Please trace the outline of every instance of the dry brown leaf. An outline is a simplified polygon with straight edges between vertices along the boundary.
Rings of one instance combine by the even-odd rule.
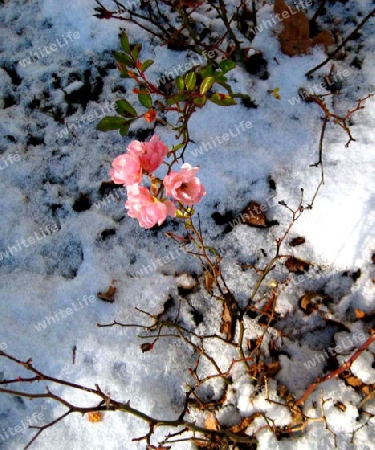
[[[212,274],[207,270],[206,270],[204,275],[205,279],[205,285],[207,292],[211,294],[213,289],[214,278]]]
[[[88,418],[90,422],[100,422],[102,419],[102,413],[100,412],[89,412],[88,414]]]
[[[339,408],[341,411],[345,412],[346,410],[346,405],[339,401],[338,400],[335,404],[335,406]]]
[[[367,314],[363,311],[359,309],[355,308],[354,311],[355,315],[357,319],[362,319],[366,318]]]
[[[312,39],[310,37],[310,27],[308,19],[303,11],[300,11],[290,6],[288,6],[284,0],[275,0],[274,7],[274,12],[283,17],[282,25],[284,30],[279,35],[279,39],[282,51],[289,56],[294,56],[309,52],[314,45],[324,44],[326,47],[333,44],[333,39],[328,31],[323,31]]]
[[[268,364],[266,370],[266,374],[268,378],[273,378],[281,369],[281,365],[280,361],[276,361],[276,362]]]
[[[143,353],[148,352],[152,350],[154,346],[154,343],[144,343],[140,345],[142,352]]]
[[[305,238],[303,237],[294,237],[289,243],[290,247],[291,245],[292,247],[301,245],[305,243]]]
[[[244,432],[251,424],[255,419],[257,417],[259,417],[263,415],[260,413],[255,413],[250,417],[246,417],[242,418],[240,423],[230,428],[230,431],[235,434],[240,434]]]
[[[247,208],[244,210],[242,214],[243,222],[252,226],[259,227],[264,227],[266,226],[266,222],[264,212],[263,213],[264,206],[259,204],[255,201],[251,201]]]
[[[116,287],[112,286],[110,286],[107,292],[103,293],[98,293],[97,296],[100,299],[104,301],[113,303],[114,301],[114,296],[116,292]]]
[[[218,429],[218,425],[217,421],[215,417],[212,413],[209,412],[205,422],[205,427],[210,430],[216,430]]]
[[[327,47],[333,44],[333,40],[331,35],[329,31],[325,30],[313,37],[313,45],[324,45],[327,50]]]
[[[364,385],[362,388],[362,393],[367,396],[371,394],[374,394],[375,390],[375,384],[370,384],[372,385]]]
[[[361,319],[367,322],[369,322],[375,319],[375,310],[371,311],[367,313],[364,311],[359,309],[355,309],[354,312],[357,319],[359,320]]]
[[[320,294],[314,291],[306,291],[304,295],[301,297],[300,302],[300,306],[308,315],[312,313],[314,311],[318,309],[318,305],[313,300],[316,298],[321,298]]]
[[[310,263],[307,262],[303,260],[299,259],[295,257],[290,257],[286,260],[285,264],[289,271],[293,273],[302,274],[309,270]]]
[[[349,375],[349,376],[345,378],[346,383],[348,384],[352,387],[360,387],[364,384],[363,383],[360,379],[355,376],[351,375]]]
[[[226,334],[227,334],[227,339],[230,343],[233,339],[235,330],[235,322],[233,318],[232,314],[228,305],[225,301],[223,307],[223,312],[221,318],[222,319],[220,328],[220,332]]]
[[[373,253],[372,258],[372,263],[375,264],[375,253]]]

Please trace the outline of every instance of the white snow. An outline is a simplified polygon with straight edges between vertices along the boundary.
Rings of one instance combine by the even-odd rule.
[[[120,79],[112,53],[119,49],[119,30],[126,29],[132,42],[142,42],[142,59],[156,59],[149,72],[152,81],[190,60],[191,53],[170,51],[134,25],[92,17],[97,2],[90,0],[69,3],[50,0],[31,0],[21,3],[7,2],[1,7],[0,48],[0,181],[3,193],[0,199],[0,282],[1,308],[0,347],[23,361],[32,356],[35,367],[48,374],[93,388],[96,383],[116,400],[123,401],[152,416],[173,419],[178,417],[183,407],[187,383],[194,383],[187,369],[195,365],[197,356],[182,341],[171,337],[159,339],[151,352],[141,352],[140,328],[97,328],[97,323],[119,322],[152,325],[152,320],[134,308],[158,315],[169,298],[181,303],[181,320],[199,334],[217,334],[221,312],[217,302],[204,291],[201,265],[192,256],[176,251],[177,245],[165,236],[165,231],[182,232],[172,221],[159,231],[141,229],[135,220],[126,215],[124,194],[97,208],[93,204],[105,198],[100,193],[101,182],[108,181],[111,161],[124,151],[131,138],[96,131],[96,121],[80,121],[124,96],[138,108],[131,80]],[[326,58],[323,48],[315,48],[312,54],[291,58],[281,53],[274,27],[259,33],[250,45],[267,59],[269,78],[263,81],[239,67],[228,75],[234,92],[249,92],[259,107],[250,110],[241,104],[225,109],[209,103],[192,117],[190,125],[191,143],[186,150],[185,161],[200,166],[199,176],[208,193],[197,207],[206,241],[220,251],[224,276],[242,304],[246,304],[258,276],[240,265],[268,261],[275,251],[275,239],[285,233],[291,214],[276,202],[283,200],[295,209],[304,188],[304,205],[310,203],[320,179],[320,167],[309,167],[318,160],[322,112],[316,103],[290,103],[301,87],[309,87],[304,73]],[[307,369],[305,363],[350,336],[367,331],[354,321],[353,308],[374,311],[375,273],[371,258],[375,250],[375,156],[374,135],[375,101],[373,97],[353,117],[351,131],[356,140],[346,149],[347,134],[334,123],[328,123],[323,152],[325,181],[314,204],[294,225],[290,237],[304,236],[307,244],[286,251],[315,264],[307,276],[299,275],[280,293],[276,310],[283,325],[284,339],[271,332],[266,338],[263,350],[269,356],[268,344],[273,338],[280,349],[281,370],[269,384],[269,403],[264,390],[249,401],[255,389],[244,375],[242,365],[236,364],[225,407],[217,416],[221,423],[231,425],[259,410],[281,426],[290,426],[291,414],[276,389],[283,383],[297,398],[325,367],[326,359]],[[41,434],[32,449],[144,449],[144,443],[131,442],[148,431],[143,421],[119,412],[106,412],[101,423],[90,423],[86,416],[73,415]],[[318,417],[313,404],[325,399],[324,410],[330,429],[337,433],[340,448],[349,448],[352,435],[365,421],[358,420],[360,395],[341,380],[334,379],[321,385],[308,399],[304,412],[311,417]],[[349,71],[341,95],[325,100],[336,113],[344,114],[375,87],[375,38],[373,21],[363,28],[362,71],[349,64],[357,53],[356,41],[350,42],[347,58],[334,64]],[[28,430],[2,440],[9,426],[12,430],[35,412],[44,414],[40,424],[64,411],[63,407],[45,400],[30,400],[0,395],[0,449],[22,449],[34,434]],[[333,449],[333,437],[321,420],[307,425],[305,435],[279,441],[270,430],[257,431],[258,449]],[[260,230],[240,223],[229,234],[211,218],[213,212],[240,214],[252,199],[262,204],[274,198],[266,213],[267,220],[277,220],[279,225]],[[306,290],[322,290],[333,300],[328,304],[333,319],[349,324],[350,334],[326,324],[316,312],[306,317],[297,304]],[[354,362],[351,372],[366,384],[375,383],[374,344]],[[218,339],[208,339],[204,348],[225,371],[237,353]],[[356,1],[331,5],[330,17],[351,18],[353,8],[365,17],[373,4]],[[369,450],[375,439],[374,417],[354,435],[354,448]],[[53,391],[76,404],[95,406],[98,399],[60,386]],[[65,37],[69,44],[23,66],[19,61]],[[0,357],[0,380],[27,374]],[[214,378],[202,393],[217,400],[223,392],[223,381]],[[246,317],[246,339],[257,339],[265,329]],[[139,278],[136,272],[169,254],[174,257]],[[111,285],[117,287],[114,304],[97,299],[97,292],[106,292]],[[155,130],[169,146],[175,143],[174,132],[158,125]],[[89,196],[91,207],[79,213],[72,208],[82,194]],[[268,287],[289,275],[283,265],[267,279]],[[219,22],[215,14],[195,15],[217,32]],[[79,97],[82,88],[99,89],[86,104]],[[230,141],[209,148],[208,143],[232,130]],[[259,6],[258,21],[270,17],[271,5]],[[259,417],[246,432],[251,435],[267,423]],[[343,362],[362,342],[338,354],[338,362]],[[54,225],[56,229],[30,244],[29,239]],[[342,272],[360,269],[362,275],[356,282]],[[204,315],[203,323],[195,324],[191,312],[193,308]],[[210,362],[202,359],[201,374],[213,373]],[[193,411],[190,417],[203,426],[206,417]],[[314,82],[328,74],[329,65],[314,74]],[[187,450],[192,446],[183,441],[172,448]],[[208,150],[194,156],[193,150],[205,144]],[[269,188],[268,175],[276,181],[276,192]],[[170,430],[162,429],[155,435],[160,439]],[[352,31],[353,23],[344,24],[346,34]],[[280,100],[269,92],[279,87]],[[364,408],[374,414],[373,400]],[[68,38],[68,33],[79,32],[79,38]],[[178,288],[192,291],[183,297]],[[32,383],[30,393],[42,388]],[[337,407],[337,401],[345,405],[345,412]],[[150,126],[137,124],[134,131]],[[251,121],[251,129],[240,125]],[[74,313],[62,316],[69,307]],[[78,122],[81,127],[65,127]],[[102,232],[113,231],[105,239]],[[75,364],[71,359],[76,346]]]

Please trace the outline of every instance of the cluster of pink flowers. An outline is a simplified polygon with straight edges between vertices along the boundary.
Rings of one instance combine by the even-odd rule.
[[[163,196],[164,192],[174,200],[184,205],[191,206],[199,202],[206,192],[199,179],[195,176],[200,167],[192,167],[189,163],[184,163],[179,172],[170,172],[162,182],[164,189],[158,189],[160,199],[153,195],[149,189],[140,185],[144,174],[153,178],[153,172],[160,167],[168,153],[168,147],[160,140],[159,136],[154,135],[150,141],[142,143],[136,140],[132,141],[127,148],[127,153],[120,155],[114,159],[110,173],[112,180],[117,184],[121,184],[127,187],[128,198],[125,205],[128,210],[129,216],[138,219],[140,226],[148,229],[157,224],[160,225],[166,220],[167,216],[175,217],[177,209],[174,203]]]

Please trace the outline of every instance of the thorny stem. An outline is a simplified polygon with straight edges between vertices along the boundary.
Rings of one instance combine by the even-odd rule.
[[[39,375],[41,380],[47,380],[53,383],[63,385],[91,393],[103,399],[96,407],[84,407],[76,406],[65,400],[61,397],[54,394],[47,388],[46,394],[38,394],[22,391],[0,388],[0,392],[27,398],[31,399],[40,398],[50,398],[67,407],[68,411],[58,418],[42,427],[30,427],[38,429],[37,435],[31,440],[26,448],[28,448],[43,431],[52,426],[72,413],[79,413],[84,414],[90,412],[97,411],[116,410],[128,413],[148,423],[153,429],[157,427],[184,427],[188,430],[194,432],[202,433],[206,435],[216,434],[228,437],[232,439],[236,442],[253,442],[253,438],[239,436],[227,429],[222,429],[214,430],[199,426],[192,422],[185,420],[169,420],[159,419],[151,416],[130,406],[129,402],[125,403],[117,401],[104,394],[97,384],[96,389],[88,388],[78,384],[72,383],[46,375],[33,367],[31,363],[25,363],[17,359],[4,351],[0,351],[0,356],[4,357],[32,372]],[[20,380],[19,383],[25,383],[25,380]],[[5,380],[0,384],[6,384],[7,380]]]

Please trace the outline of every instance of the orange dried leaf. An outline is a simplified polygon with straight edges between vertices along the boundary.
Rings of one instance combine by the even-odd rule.
[[[358,319],[362,319],[366,318],[367,314],[363,311],[359,309],[355,308],[357,309],[354,310],[356,318]]]
[[[217,430],[218,428],[218,426],[217,421],[215,417],[212,413],[208,413],[208,415],[205,422],[205,427],[210,430]]]
[[[110,286],[107,292],[103,293],[98,293],[97,296],[100,299],[104,301],[113,303],[114,301],[114,296],[116,292],[116,287],[112,286]]]
[[[100,412],[89,412],[88,414],[88,418],[90,422],[100,422],[102,419],[102,413]]]
[[[363,383],[360,379],[355,376],[349,375],[351,376],[346,377],[345,379],[346,383],[350,385],[350,386],[355,388],[356,387],[360,387],[364,384]]]

